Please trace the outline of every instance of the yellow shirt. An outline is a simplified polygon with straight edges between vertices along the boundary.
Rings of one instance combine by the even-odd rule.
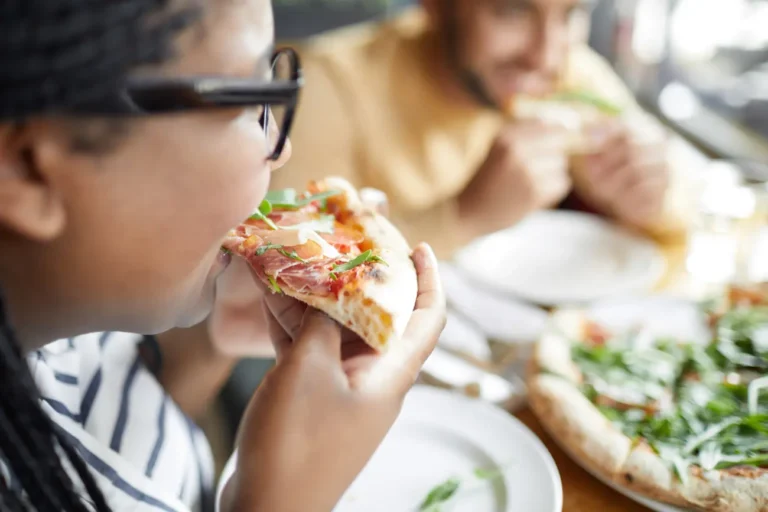
[[[306,81],[292,133],[293,155],[287,165],[273,176],[273,188],[303,187],[307,181],[330,175],[345,177],[358,187],[374,187],[388,193],[392,219],[412,244],[425,239],[441,257],[445,257],[470,240],[462,240],[455,229],[457,214],[455,199],[469,182],[487,154],[504,121],[501,115],[489,109],[458,105],[448,99],[425,64],[428,58],[429,31],[425,14],[416,7],[385,23],[358,25],[318,37],[299,49]],[[620,105],[635,105],[632,95],[603,60],[584,46],[572,51],[566,81],[587,88]]]

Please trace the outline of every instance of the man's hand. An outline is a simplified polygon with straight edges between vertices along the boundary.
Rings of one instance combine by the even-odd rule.
[[[632,226],[645,228],[657,220],[663,212],[666,194],[669,183],[669,169],[664,131],[646,118],[638,122],[630,124],[623,120],[611,120],[592,127],[591,134],[595,149],[592,153],[575,159],[574,178],[576,191],[587,201],[604,213]]]
[[[536,122],[524,121],[504,128],[494,142],[486,159],[471,182],[459,197],[459,213],[463,230],[467,238],[474,238],[513,225],[532,211],[552,207],[562,200],[570,192],[571,184],[568,172],[569,163],[568,155],[569,135],[564,128]]]

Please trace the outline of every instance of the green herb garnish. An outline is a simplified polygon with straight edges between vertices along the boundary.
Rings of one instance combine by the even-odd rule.
[[[419,511],[422,512],[437,512],[440,510],[439,506],[450,500],[457,492],[461,483],[459,479],[455,478],[451,478],[432,489],[420,506]]]
[[[297,193],[295,189],[289,188],[280,190],[268,191],[265,197],[265,200],[269,201],[274,207],[285,208],[296,203]]]
[[[255,253],[256,256],[262,256],[269,250],[275,250],[284,256],[303,263],[307,263],[307,261],[299,256],[295,251],[288,252],[282,245],[270,244],[265,244],[258,248]]]
[[[281,294],[283,293],[275,278],[276,277],[270,276],[272,275],[267,275],[268,280],[271,288],[274,293]]]
[[[335,190],[330,190],[311,195],[300,199],[295,189],[287,189],[271,191],[267,193],[266,198],[271,204],[273,208],[284,209],[296,209],[304,207],[316,201],[323,201],[330,197],[338,195],[343,191]]]
[[[270,201],[266,199],[262,201],[259,207],[249,218],[251,219],[260,220],[266,223],[269,228],[273,230],[278,230],[278,228],[271,219],[268,218],[268,215],[272,212],[273,206]]]
[[[551,98],[557,101],[570,102],[580,102],[594,107],[606,114],[614,116],[619,115],[623,112],[622,108],[590,92],[582,90],[576,90],[574,91],[567,91],[556,94]]]
[[[362,253],[348,262],[334,266],[331,273],[331,277],[335,280],[338,276],[338,274],[354,269],[354,268],[367,262],[378,262],[387,265],[387,263],[381,258],[375,255],[373,255],[371,249]]]
[[[297,251],[292,251],[288,252],[288,251],[282,248],[278,248],[277,251],[284,256],[285,256],[296,261],[303,263],[307,263],[307,260],[304,259],[299,256],[296,252]]]
[[[750,415],[756,415],[758,412],[758,401],[760,392],[764,389],[768,387],[768,375],[754,380],[748,385],[748,410]]]
[[[422,503],[419,509],[420,512],[440,512],[442,506],[455,497],[460,488],[466,487],[473,479],[486,482],[490,482],[503,477],[505,469],[502,467],[492,469],[478,468],[473,471],[471,475],[465,478],[453,477],[432,488]]]
[[[500,468],[490,469],[478,468],[474,470],[474,474],[478,479],[483,480],[494,480],[502,477],[504,473],[504,470]]]

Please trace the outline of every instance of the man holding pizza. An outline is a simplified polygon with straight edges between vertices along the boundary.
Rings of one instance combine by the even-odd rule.
[[[533,211],[573,203],[660,238],[680,233],[685,226],[682,187],[668,163],[662,128],[641,113],[630,92],[604,61],[585,46],[589,6],[579,0],[421,0],[421,4],[384,23],[347,28],[315,39],[301,49],[307,83],[293,134],[296,149],[288,171],[275,175],[274,187],[301,186],[309,179],[332,174],[345,177],[355,185],[380,189],[388,194],[393,219],[411,241],[426,238],[443,258],[476,237],[513,225]],[[550,116],[522,116],[511,108],[519,98],[545,96],[567,90],[586,91],[622,111],[621,115],[594,116],[579,126],[579,135],[585,142],[575,157],[572,128]]]

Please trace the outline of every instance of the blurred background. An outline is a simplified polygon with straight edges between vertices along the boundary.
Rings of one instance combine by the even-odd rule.
[[[697,296],[711,284],[739,281],[750,283],[768,281],[768,32],[768,0],[593,0],[588,45],[605,58],[644,108],[679,136],[681,161],[697,182],[694,220],[681,243],[662,248],[665,276],[657,287],[672,295]],[[523,407],[525,388],[520,379],[527,356],[547,320],[547,310],[535,296],[490,293],[492,286],[479,291],[482,275],[466,280],[451,263],[441,262],[441,271],[451,311],[440,345],[422,373],[426,383],[441,385],[496,403],[514,412],[543,439],[556,460],[564,479],[566,505],[582,499],[584,508],[571,506],[570,510],[592,510],[611,502],[608,510],[638,510],[601,487],[579,469],[543,435],[537,421]],[[605,273],[606,282],[618,281],[622,274],[611,274],[611,269],[644,268],[651,258],[639,244],[609,255],[611,248],[623,246],[605,229],[604,237],[568,240],[558,232],[552,243],[536,253],[546,229],[527,224],[534,243],[526,237],[524,228],[505,242],[509,247],[484,247],[481,243],[468,260],[481,261],[482,255],[507,251],[517,267],[525,267],[525,254],[533,264],[550,257],[554,247],[576,243],[570,268],[563,270],[563,279],[582,273],[592,286],[590,272]],[[273,0],[278,42],[293,43],[340,27],[392,17],[418,0]],[[228,456],[235,428],[255,388],[272,364],[272,360],[250,360],[240,363],[220,398],[218,410],[207,430],[219,433],[210,437],[220,464]],[[484,284],[491,285],[503,275],[490,264]],[[541,272],[561,286],[559,274],[547,268]],[[520,237],[520,251],[509,249],[515,236]],[[606,502],[590,501],[589,495],[606,495]],[[541,222],[558,219],[542,216]]]
[[[760,162],[768,162],[768,29],[768,0],[598,0],[594,4],[589,45],[606,59],[630,88],[644,108],[657,117],[705,156],[715,162],[729,162],[739,172],[752,170],[760,174],[755,180],[763,185],[768,178]],[[295,41],[348,25],[387,18],[414,2],[410,0],[273,0],[278,41]],[[713,262],[713,253],[729,252],[724,258],[734,259],[726,245],[738,216],[732,213],[733,203],[743,203],[739,194],[725,202],[718,182],[713,186],[717,193],[712,206],[703,206],[708,220],[697,225],[690,245],[697,248],[695,256],[689,256],[688,271],[713,275],[712,266],[723,267],[722,261]],[[230,425],[235,425],[255,388],[272,362],[268,360],[250,360],[239,365],[221,399],[221,411]],[[729,220],[728,229],[721,229],[723,219]]]
[[[649,111],[654,112],[710,156],[731,159],[765,160],[768,155],[768,39],[768,0],[597,0],[593,11],[590,45],[609,61]],[[325,31],[368,20],[384,19],[414,0],[274,0],[277,36],[281,41],[302,39]]]

